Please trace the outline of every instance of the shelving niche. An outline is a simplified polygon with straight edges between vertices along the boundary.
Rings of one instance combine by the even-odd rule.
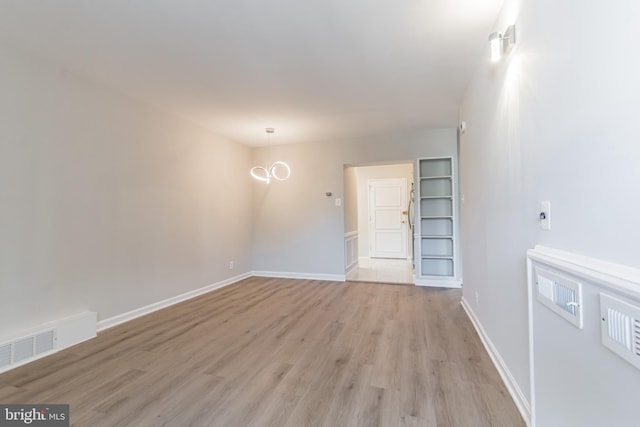
[[[416,248],[418,278],[429,281],[430,278],[439,284],[451,280],[451,286],[455,286],[456,272],[456,231],[457,223],[455,203],[455,179],[453,157],[448,157],[418,159],[417,167],[419,184],[418,223],[419,224]]]

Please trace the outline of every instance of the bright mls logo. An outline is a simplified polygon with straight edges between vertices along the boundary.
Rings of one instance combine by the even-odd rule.
[[[21,426],[60,427],[69,427],[69,405],[63,404],[41,405],[17,404],[0,404],[0,427]]]

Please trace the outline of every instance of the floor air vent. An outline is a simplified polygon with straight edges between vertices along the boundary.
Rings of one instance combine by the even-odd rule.
[[[600,292],[601,337],[603,345],[639,369],[640,369],[640,307],[632,305],[626,302]]]

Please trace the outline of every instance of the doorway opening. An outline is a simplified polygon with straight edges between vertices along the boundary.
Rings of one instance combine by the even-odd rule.
[[[346,165],[344,171],[345,273],[347,280],[387,283],[414,284],[412,214],[411,208],[414,167],[412,160],[398,163]]]

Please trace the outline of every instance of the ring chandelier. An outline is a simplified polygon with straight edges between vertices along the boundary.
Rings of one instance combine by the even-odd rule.
[[[269,184],[272,178],[279,181],[284,181],[290,177],[291,171],[287,163],[281,161],[277,161],[270,164],[268,162],[266,167],[258,166],[253,167],[250,171],[251,176],[255,179]],[[274,128],[266,128],[267,138],[268,136],[269,162],[270,160],[270,153],[271,149],[270,142],[270,135],[275,132]]]

